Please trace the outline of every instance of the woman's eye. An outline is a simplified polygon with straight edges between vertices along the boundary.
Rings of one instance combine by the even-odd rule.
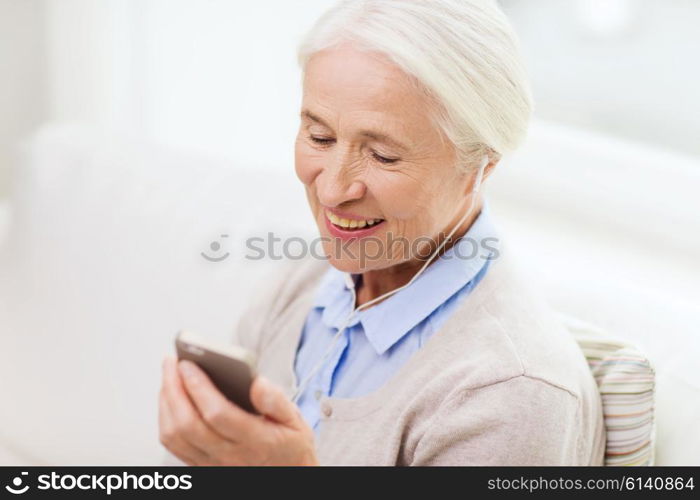
[[[394,163],[398,161],[398,159],[391,158],[387,158],[378,154],[375,152],[373,152],[373,157],[378,161],[381,163],[386,164],[390,164]]]
[[[335,139],[313,136],[309,136],[310,139],[314,142],[318,144],[325,145],[331,144],[334,140]]]

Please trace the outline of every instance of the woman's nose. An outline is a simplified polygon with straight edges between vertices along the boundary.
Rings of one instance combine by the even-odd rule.
[[[353,175],[350,168],[341,164],[328,164],[320,173],[316,179],[316,187],[317,195],[321,204],[330,207],[335,207],[345,202],[360,199],[365,195],[366,187],[364,183]]]

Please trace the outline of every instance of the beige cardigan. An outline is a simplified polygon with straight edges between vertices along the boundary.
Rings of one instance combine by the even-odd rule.
[[[558,323],[547,305],[528,287],[526,281],[503,253],[492,262],[487,274],[443,327],[382,387],[369,395],[350,399],[322,398],[320,427],[316,447],[321,464],[382,465],[601,465],[606,444],[599,393],[582,353],[568,331]],[[297,344],[319,280],[329,264],[325,261],[309,260],[290,263],[289,270],[258,299],[242,318],[233,341],[255,351],[259,357],[259,371],[292,395],[297,382],[293,368]]]

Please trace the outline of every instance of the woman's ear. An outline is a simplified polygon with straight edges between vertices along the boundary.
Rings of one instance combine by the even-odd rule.
[[[484,173],[486,168],[490,162],[488,155],[484,155],[481,160],[474,179],[472,183],[472,194],[477,194],[481,186],[484,177]]]
[[[478,166],[476,167],[476,171],[470,176],[471,180],[468,185],[465,195],[477,195],[484,181],[490,174],[498,160],[494,160],[488,155],[484,154],[481,158]]]
[[[496,166],[499,162],[501,158],[500,159],[500,155],[495,155],[497,156],[491,156],[489,157],[489,161],[486,167],[485,168],[483,175],[482,182],[489,176],[490,176]]]

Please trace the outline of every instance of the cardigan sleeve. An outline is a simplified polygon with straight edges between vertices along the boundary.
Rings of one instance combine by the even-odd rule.
[[[294,271],[295,267],[287,262],[269,269],[252,288],[245,308],[235,323],[231,342],[247,349],[259,355],[264,331],[269,319],[276,314],[276,303],[290,275]]]
[[[582,431],[580,427],[580,398],[566,390],[539,379],[521,375],[484,387],[457,391],[444,402],[426,425],[426,430],[416,444],[411,465],[511,465],[515,466],[542,465],[588,465],[588,457],[582,457],[579,450]]]
[[[258,354],[260,350],[261,334],[263,330],[274,301],[274,291],[271,289],[258,289],[251,300],[248,306],[242,313],[236,323],[231,340],[233,344],[238,345]]]
[[[253,289],[248,304],[239,318],[233,332],[232,342],[248,349],[259,355],[265,348],[264,344],[268,336],[267,326],[307,287],[313,286],[325,270],[328,263],[309,257],[304,261],[286,260],[279,263],[268,270]]]

